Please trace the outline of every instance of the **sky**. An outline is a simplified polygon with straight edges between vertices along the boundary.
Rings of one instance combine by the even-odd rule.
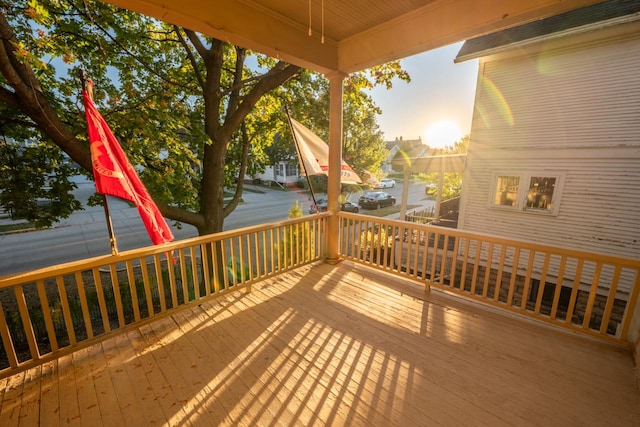
[[[382,110],[382,115],[378,116],[378,123],[387,141],[402,137],[404,140],[421,138],[423,142],[433,148],[439,148],[452,145],[462,137],[470,133],[471,123],[477,78],[478,60],[471,60],[456,64],[453,61],[463,43],[459,43],[403,59],[401,64],[411,77],[410,84],[396,79],[391,90],[379,86],[372,90],[371,94],[376,103]]]

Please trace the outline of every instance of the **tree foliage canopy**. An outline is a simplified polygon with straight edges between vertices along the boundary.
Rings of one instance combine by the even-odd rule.
[[[0,135],[7,141],[33,141],[44,161],[28,161],[37,157],[28,150],[9,152],[3,144],[3,167],[0,171],[0,203],[23,207],[21,216],[36,218],[42,226],[81,207],[70,194],[73,184],[68,182],[71,167],[56,147],[91,175],[91,164],[80,92],[79,70],[83,70],[95,83],[94,97],[96,105],[118,139],[165,217],[196,226],[200,234],[222,231],[223,219],[234,210],[240,200],[244,173],[252,173],[277,159],[289,158],[293,147],[282,107],[288,106],[297,119],[306,123],[325,140],[328,132],[328,82],[319,75],[201,34],[99,2],[87,0],[30,0],[21,4],[0,0]],[[350,76],[345,85],[345,140],[344,155],[358,171],[379,166],[382,136],[374,119],[379,110],[364,90],[378,84],[391,85],[395,77],[408,81],[409,77],[396,62]],[[52,176],[48,196],[57,202],[46,217],[30,208],[45,186],[37,176]],[[28,178],[30,192],[20,195],[21,183],[13,178],[19,173]],[[236,189],[234,197],[225,204],[223,194],[224,186]]]
[[[442,195],[443,200],[461,196],[462,186],[462,173],[456,172],[449,172],[444,174],[443,178]],[[447,146],[441,149],[437,149],[433,150],[433,155],[442,155],[467,154],[470,140],[468,135],[462,138],[451,146]],[[438,189],[437,184],[439,180],[439,173],[430,173],[428,174],[421,174],[420,178],[428,184],[427,189],[428,194],[437,195]]]

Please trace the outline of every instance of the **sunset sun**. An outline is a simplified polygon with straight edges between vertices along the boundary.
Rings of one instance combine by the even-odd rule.
[[[447,146],[453,146],[455,142],[459,141],[463,135],[461,128],[458,124],[451,120],[441,120],[432,124],[427,128],[426,135],[426,144],[433,148],[443,148]]]

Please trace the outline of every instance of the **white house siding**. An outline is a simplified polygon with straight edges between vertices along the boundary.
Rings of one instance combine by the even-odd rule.
[[[279,184],[287,186],[297,183],[300,177],[297,173],[293,175],[283,175],[277,173],[276,168],[283,169],[286,171],[286,166],[287,162],[279,162],[278,164],[265,166],[264,172],[259,172],[252,176],[245,176],[245,179],[250,180],[257,179],[263,182],[275,182]]]
[[[640,258],[640,71],[640,27],[636,24],[627,24],[627,29],[621,37],[619,30],[599,30],[601,35],[610,37],[603,41],[585,43],[581,36],[573,36],[576,44],[555,49],[537,49],[526,54],[481,59],[470,147],[464,181],[460,227],[468,230],[592,252],[632,258]],[[504,210],[490,206],[494,173],[506,174],[527,172],[543,177],[547,171],[564,173],[564,183],[557,216],[521,211]]]
[[[271,181],[275,179],[275,175],[274,166],[270,165],[267,166],[266,165],[264,171],[256,173],[256,174],[252,176],[248,175],[244,176],[246,180],[252,180],[256,179],[262,181]]]
[[[478,90],[472,125],[472,139],[473,149],[552,147],[568,149],[587,146],[594,147],[627,144],[638,145],[640,80],[640,44],[638,35],[632,38],[619,39],[605,43],[541,52],[531,55],[492,61],[482,60],[479,68],[481,76],[478,82]]]

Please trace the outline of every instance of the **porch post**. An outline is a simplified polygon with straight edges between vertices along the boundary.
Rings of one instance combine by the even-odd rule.
[[[444,182],[444,169],[440,163],[438,183],[438,189],[436,197],[436,202],[434,215],[435,217],[434,223],[437,224],[440,222],[440,211],[442,199],[442,193]]]
[[[399,219],[403,221],[406,220],[406,212],[407,208],[408,196],[409,183],[411,176],[411,166],[405,161],[403,169],[403,186],[401,198],[401,206]]]
[[[339,198],[341,190],[341,171],[343,120],[343,82],[346,74],[338,72],[333,72],[325,76],[330,81],[329,148],[329,162],[327,195],[328,203],[327,208],[331,215],[328,219],[328,223],[326,236],[327,258],[327,263],[335,263],[339,262],[339,222],[336,213],[339,212]]]

